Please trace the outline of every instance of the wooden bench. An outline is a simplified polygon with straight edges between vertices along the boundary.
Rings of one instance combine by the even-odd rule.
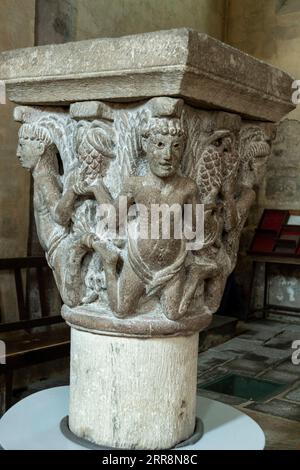
[[[6,351],[6,364],[0,364],[0,374],[4,374],[5,378],[5,411],[11,406],[13,387],[13,375],[15,370],[21,368],[68,356],[70,348],[70,329],[66,324],[62,324],[59,328],[53,328],[53,326],[64,322],[60,314],[49,312],[45,295],[45,275],[49,273],[50,269],[47,264],[46,259],[42,257],[27,257],[25,258],[14,258],[0,259],[0,271],[4,271],[11,272],[14,276],[14,281],[18,310],[17,315],[18,321],[7,323],[0,323],[0,340],[5,341]],[[28,303],[24,292],[22,278],[22,270],[32,270],[33,268],[36,272],[40,307],[40,317],[32,319],[29,313]]]

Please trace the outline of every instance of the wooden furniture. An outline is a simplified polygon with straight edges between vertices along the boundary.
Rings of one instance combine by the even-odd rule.
[[[7,323],[0,323],[0,340],[5,341],[6,351],[6,364],[0,364],[0,373],[4,374],[5,378],[5,410],[11,405],[13,385],[13,374],[16,369],[48,361],[69,355],[70,342],[69,333],[69,328],[65,323],[57,327],[53,326],[64,322],[59,312],[49,312],[47,306],[45,294],[45,276],[50,269],[44,257],[28,257],[26,258],[0,259],[0,270],[14,273],[14,277],[18,311],[18,321]],[[25,298],[22,279],[22,270],[28,270],[35,269],[38,287],[40,306],[40,318],[30,318],[28,308],[28,303]]]
[[[300,211],[282,210],[276,210],[266,209],[263,213],[251,244],[249,252],[251,254],[259,256],[273,256],[287,258],[300,258]]]
[[[264,317],[269,309],[278,310],[299,314],[300,310],[297,306],[273,305],[268,300],[268,280],[274,265],[280,265],[292,269],[296,266],[300,266],[300,211],[290,210],[277,210],[265,209],[254,235],[250,248],[248,252],[252,261],[252,271],[250,291],[252,293],[256,270],[259,263],[264,263],[263,305],[262,309]],[[248,314],[252,311],[250,305]],[[252,297],[250,294],[250,303]]]
[[[268,298],[268,284],[269,276],[272,265],[277,264],[288,266],[299,266],[300,270],[300,258],[289,258],[264,256],[256,256],[250,255],[252,262],[252,268],[251,281],[250,292],[252,293],[254,283],[255,275],[259,263],[264,263],[264,272],[263,295],[263,305],[261,309],[255,309],[255,311],[261,310],[263,313],[263,317],[266,318],[267,310],[278,310],[288,312],[291,314],[295,313],[299,317],[300,308],[283,305],[280,306],[269,303]],[[252,311],[253,311],[249,305],[249,311],[247,316],[251,315]],[[251,299],[252,295],[250,295],[250,303]]]

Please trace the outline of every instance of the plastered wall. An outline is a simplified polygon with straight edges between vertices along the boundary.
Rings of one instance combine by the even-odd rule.
[[[230,44],[258,58],[287,71],[296,79],[300,80],[300,0],[228,0],[226,12],[226,26],[223,39]],[[278,126],[277,135],[270,160],[269,160],[265,179],[260,189],[256,204],[252,211],[241,240],[239,257],[235,275],[243,290],[245,299],[249,298],[249,290],[251,271],[251,265],[247,252],[256,226],[264,208],[277,209],[300,209],[300,104],[295,111],[291,112]],[[256,305],[260,306],[262,301],[262,294],[261,287],[264,281],[263,268],[258,273],[256,281],[257,288],[254,293],[252,301]]]
[[[27,250],[29,211],[30,175],[21,168],[16,156],[18,124],[14,122],[12,117],[13,105],[8,103],[0,106],[0,258],[26,256]],[[0,0],[0,51],[34,45],[35,0]],[[6,320],[9,316],[13,321],[16,308],[16,298],[12,295],[14,279],[5,272],[0,272],[0,321]]]
[[[76,39],[83,39],[96,37],[115,36],[165,29],[184,27],[193,28],[200,31],[205,32],[217,38],[221,39],[223,35],[224,17],[224,0],[113,0],[109,2],[109,7],[107,0],[77,0]]]

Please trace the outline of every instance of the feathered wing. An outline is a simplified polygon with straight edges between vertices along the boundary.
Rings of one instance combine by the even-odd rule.
[[[58,150],[63,166],[63,174],[62,178],[63,182],[70,172],[78,165],[78,161],[74,147],[74,134],[76,130],[77,122],[71,119],[67,114],[61,113],[51,113],[47,112],[47,115],[38,119],[37,124],[46,127],[52,139]]]
[[[183,125],[186,130],[187,134],[187,140],[181,166],[183,174],[191,178],[195,179],[195,174],[194,170],[200,148],[201,138],[200,139],[201,128],[199,118],[196,113],[192,113],[184,109],[182,120],[183,118]]]
[[[114,179],[119,178],[116,192],[119,193],[122,187],[124,180],[127,176],[140,174],[143,165],[141,139],[141,130],[143,125],[147,119],[147,111],[144,107],[140,109],[129,112],[120,111],[116,114],[115,125],[117,140],[116,159],[114,173]]]
[[[219,153],[217,149],[213,146],[207,146],[203,151],[195,166],[196,174],[196,181],[198,185],[200,196],[201,201],[205,204],[212,204],[216,202],[216,197],[220,190],[222,183],[222,161]]]

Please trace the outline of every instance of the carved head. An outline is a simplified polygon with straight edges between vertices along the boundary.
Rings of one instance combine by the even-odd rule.
[[[19,142],[17,150],[17,155],[23,167],[28,169],[33,170],[37,164],[39,160],[45,153],[47,149],[53,145],[49,132],[43,127],[36,124],[23,124],[19,131]]]
[[[259,184],[265,176],[266,163],[271,149],[264,131],[258,126],[245,126],[240,133],[239,151],[241,159],[242,184],[249,187],[252,187]]]
[[[142,130],[142,146],[148,160],[150,169],[152,173],[161,178],[165,178],[176,174],[179,170],[183,153],[185,144],[185,135],[184,130],[179,119],[154,118],[150,120],[149,125]]]

